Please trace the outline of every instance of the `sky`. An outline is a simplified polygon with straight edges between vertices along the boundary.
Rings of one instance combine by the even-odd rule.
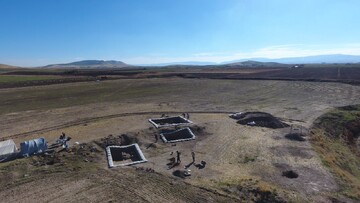
[[[275,58],[330,54],[343,54],[360,55],[360,28],[359,24],[360,16],[360,0],[178,0],[24,0],[0,0],[0,63],[23,66],[38,66],[57,63],[63,63],[89,59],[110,60],[118,60],[131,64],[147,64],[192,61],[221,62],[247,58]]]

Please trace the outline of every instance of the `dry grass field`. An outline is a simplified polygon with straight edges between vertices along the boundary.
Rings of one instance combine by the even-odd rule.
[[[17,143],[33,138],[44,137],[50,143],[56,140],[63,131],[72,138],[70,152],[59,152],[50,165],[43,157],[33,157],[0,164],[0,198],[6,202],[33,202],[40,196],[43,201],[56,202],[77,202],[81,201],[102,202],[241,202],[330,202],[335,199],[349,201],[340,191],[340,187],[333,175],[323,164],[307,137],[302,142],[285,138],[291,128],[273,129],[240,125],[227,116],[232,112],[260,111],[270,113],[288,124],[311,128],[314,120],[332,108],[360,103],[360,86],[338,83],[293,81],[256,80],[187,79],[181,78],[151,78],[147,79],[126,79],[91,82],[84,82],[4,89],[0,89],[0,139],[12,139]],[[124,134],[136,140],[149,162],[122,168],[108,169],[104,148],[99,145],[107,136],[116,138]],[[172,115],[179,115],[184,112],[190,113],[190,120],[195,123],[192,127],[197,136],[195,140],[173,144],[165,144],[160,140],[155,143],[154,134],[158,132],[148,121],[149,118],[159,117],[163,114]],[[194,165],[190,166],[192,176],[181,178],[172,175],[177,170],[184,170],[184,166],[191,163],[191,151],[196,152],[196,164],[203,160],[207,162],[206,167],[201,169]],[[169,170],[167,164],[175,151],[181,151],[182,159],[180,165]],[[287,178],[281,174],[290,169],[298,174],[298,178]]]

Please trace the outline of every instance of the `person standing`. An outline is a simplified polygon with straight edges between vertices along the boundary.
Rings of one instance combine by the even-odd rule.
[[[193,163],[195,163],[195,152],[193,151],[191,152]]]
[[[158,137],[157,133],[154,133],[155,141],[156,144],[158,141]]]
[[[177,163],[181,163],[180,157],[181,153],[178,151],[176,151],[177,155]]]

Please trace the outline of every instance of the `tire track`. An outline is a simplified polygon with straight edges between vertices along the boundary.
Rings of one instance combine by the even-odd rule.
[[[185,112],[183,111],[150,111],[148,112],[133,112],[116,114],[106,115],[107,116],[92,117],[66,123],[54,126],[44,128],[30,131],[11,135],[2,137],[1,136],[0,140],[13,139],[19,138],[21,137],[25,137],[32,134],[42,133],[69,127],[77,126],[78,125],[82,125],[90,123],[108,119],[124,117],[133,116],[149,115],[158,114],[180,114]],[[204,114],[230,114],[235,112],[233,111],[187,111],[187,113]],[[276,117],[283,121],[292,122],[292,121],[299,122],[303,122],[305,121],[295,119]]]
[[[2,137],[2,139],[13,139],[21,137],[24,137],[32,134],[41,133],[47,132],[64,128],[85,124],[102,120],[131,116],[149,115],[158,114],[180,114],[185,112],[183,111],[160,111],[158,112],[151,111],[147,112],[138,112],[114,114],[104,116],[94,117],[87,118],[71,122],[58,125],[40,129],[35,130],[17,134]],[[187,113],[206,114],[226,114],[235,113],[232,111],[187,111]]]

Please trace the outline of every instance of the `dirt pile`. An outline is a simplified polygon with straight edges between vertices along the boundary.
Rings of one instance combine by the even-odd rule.
[[[91,143],[83,143],[76,145],[73,146],[67,150],[64,150],[60,152],[56,152],[51,155],[50,157],[55,157],[55,162],[57,157],[60,159],[60,163],[62,162],[66,162],[70,160],[84,162],[93,162],[93,163],[97,162],[102,159],[104,155],[104,151],[102,150],[100,146],[93,142],[89,142]]]
[[[53,165],[57,163],[61,163],[62,162],[61,157],[55,154],[41,154],[43,155],[33,156],[32,158],[33,162],[32,163],[33,166],[38,166]]]
[[[262,112],[248,112],[244,113],[241,113],[243,114],[237,116],[238,121],[236,122],[243,125],[257,126],[261,127],[274,128],[272,129],[288,127],[289,125],[280,121],[279,119],[275,117],[268,113]]]
[[[111,135],[111,134],[104,138],[99,139],[101,140],[96,140],[95,143],[104,149],[108,146],[109,146],[113,145],[118,146],[128,145],[139,142],[137,141],[139,140],[135,137],[126,134],[118,135],[120,136],[118,136]]]

